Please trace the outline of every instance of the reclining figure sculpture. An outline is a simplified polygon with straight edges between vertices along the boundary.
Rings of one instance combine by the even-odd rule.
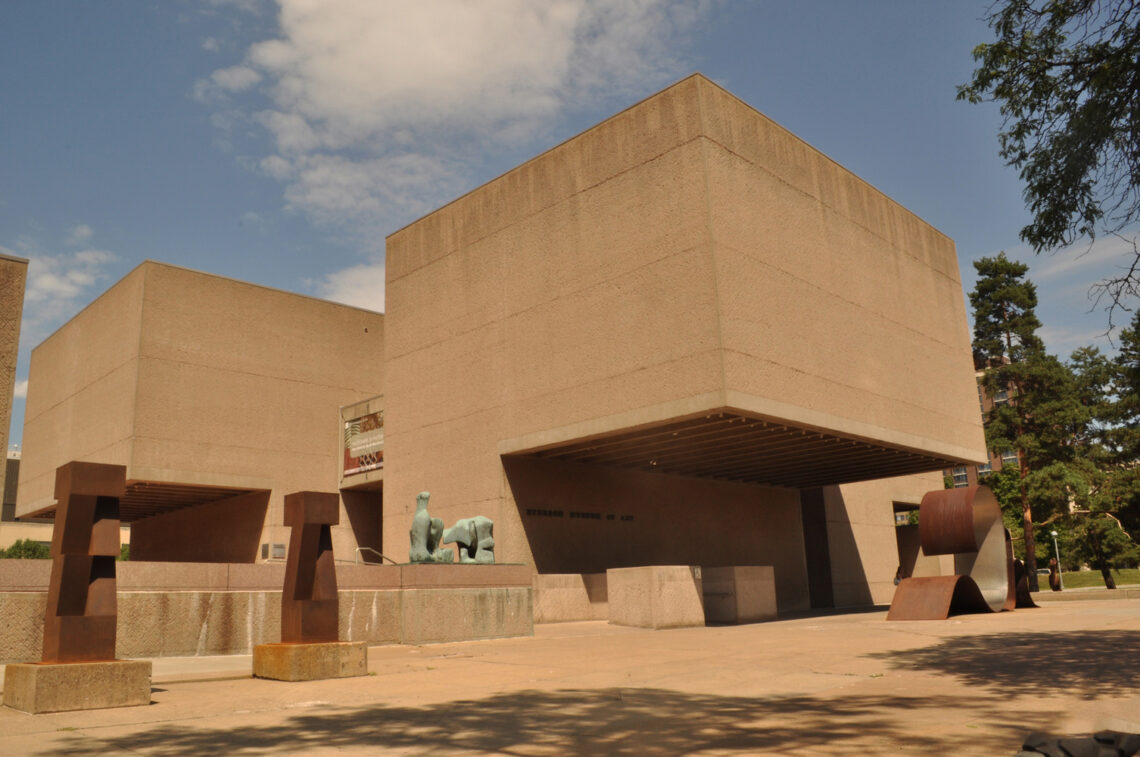
[[[454,559],[454,551],[441,547],[441,540],[444,531],[442,519],[430,517],[427,509],[430,493],[425,491],[417,494],[417,507],[410,532],[410,540],[409,563],[451,563]]]
[[[460,520],[444,532],[443,543],[457,543],[460,547],[459,551],[460,563],[471,563],[494,564],[494,556],[493,521],[483,516],[477,516]]]

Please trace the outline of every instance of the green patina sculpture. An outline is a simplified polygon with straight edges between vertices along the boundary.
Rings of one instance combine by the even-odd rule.
[[[444,532],[443,543],[458,543],[460,563],[471,563],[494,564],[494,556],[493,521],[483,516],[476,516],[472,518],[462,519]]]
[[[425,491],[417,494],[417,507],[410,531],[410,542],[409,563],[450,563],[454,561],[454,551],[441,548],[441,541],[444,531],[442,519],[430,517],[427,509],[430,493]]]

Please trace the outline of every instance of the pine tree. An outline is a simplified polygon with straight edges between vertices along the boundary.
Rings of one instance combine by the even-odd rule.
[[[1002,253],[994,258],[984,258],[973,263],[979,277],[970,299],[975,321],[973,347],[976,362],[986,369],[982,384],[991,398],[1005,390],[1010,401],[994,405],[984,420],[987,446],[998,453],[1017,452],[1021,522],[1025,542],[1026,564],[1031,590],[1037,590],[1037,559],[1033,515],[1035,501],[1046,512],[1063,512],[1067,501],[1065,491],[1077,482],[1073,473],[1063,467],[1079,458],[1080,440],[1086,437],[1090,413],[1078,400],[1078,384],[1070,368],[1046,351],[1036,332],[1041,325],[1035,314],[1037,299],[1035,286],[1025,278],[1029,266],[1010,260]]]

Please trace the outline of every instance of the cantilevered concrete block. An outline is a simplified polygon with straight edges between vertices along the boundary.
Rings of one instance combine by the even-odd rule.
[[[704,625],[705,619],[702,598],[701,568],[686,566],[647,566],[643,567],[613,569],[607,570],[609,621],[615,624],[654,629]]]

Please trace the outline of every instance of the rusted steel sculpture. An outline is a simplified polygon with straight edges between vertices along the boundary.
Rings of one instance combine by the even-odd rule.
[[[292,527],[282,596],[281,639],[282,643],[338,642],[338,597],[330,527],[339,522],[339,496],[335,493],[305,491],[286,495],[284,500],[285,524]]]
[[[906,578],[898,584],[887,620],[945,619],[953,612],[996,612],[1014,608],[1018,601],[1012,561],[998,503],[987,486],[928,491],[920,503],[919,530],[923,553],[930,555],[954,554],[955,575]]]
[[[116,580],[116,560],[120,552],[119,500],[125,493],[125,466],[72,461],[57,469],[55,486],[56,510],[52,544],[52,565],[44,627],[42,661],[48,663],[110,661],[115,659],[117,611]]]

